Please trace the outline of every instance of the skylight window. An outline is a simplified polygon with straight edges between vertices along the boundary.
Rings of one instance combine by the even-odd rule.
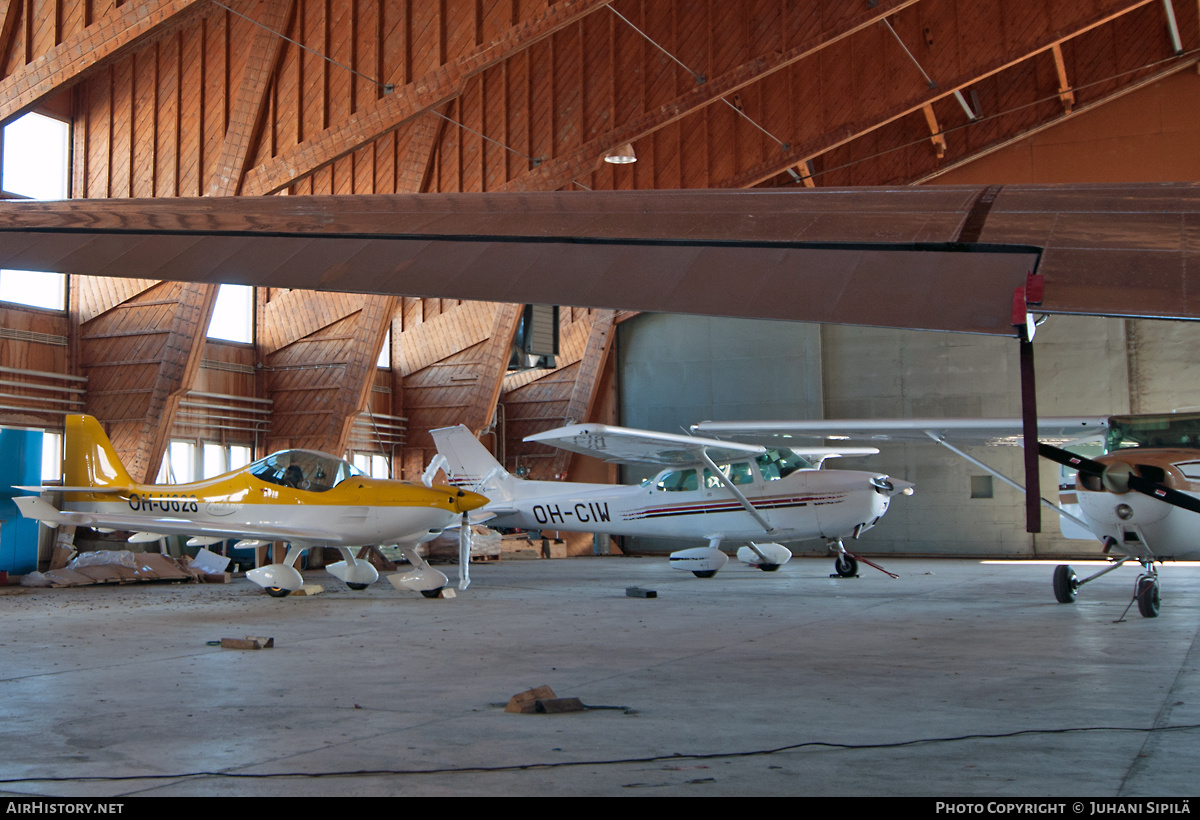
[[[254,289],[249,286],[222,284],[219,288],[218,294],[206,338],[243,343],[253,343]]]

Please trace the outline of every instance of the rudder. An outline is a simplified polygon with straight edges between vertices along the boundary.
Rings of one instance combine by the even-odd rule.
[[[86,415],[71,415],[66,417],[64,428],[64,485],[71,487],[93,486],[97,487],[130,486],[135,483],[127,472],[104,430],[94,417]]]

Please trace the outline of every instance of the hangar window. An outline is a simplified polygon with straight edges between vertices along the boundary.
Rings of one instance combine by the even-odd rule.
[[[220,286],[206,338],[243,343],[253,343],[254,289],[249,286],[224,284]]]
[[[970,498],[983,498],[988,499],[993,498],[993,480],[991,475],[972,475],[970,478]]]
[[[384,342],[377,361],[377,368],[391,369],[391,350],[390,329],[385,336]]]
[[[43,481],[54,481],[62,479],[62,435],[56,432],[44,431],[42,442],[42,460],[41,477]]]
[[[31,112],[5,126],[0,134],[0,196],[7,198],[44,200],[66,199],[68,195],[69,134],[71,126],[67,122]],[[0,270],[0,300],[35,307],[64,310],[66,306],[66,278],[64,274],[32,271]]]
[[[352,461],[353,465],[367,475],[373,478],[388,479],[390,475],[388,460],[385,455],[357,452],[352,454]]]

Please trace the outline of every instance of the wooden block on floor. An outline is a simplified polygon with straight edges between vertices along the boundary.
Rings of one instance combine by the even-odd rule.
[[[656,590],[652,590],[635,587],[626,588],[626,597],[645,598],[656,598],[657,594]]]
[[[275,647],[273,637],[265,637],[247,636],[241,639],[229,638],[221,638],[221,648],[247,650],[256,650]]]
[[[536,711],[536,701],[541,700],[550,700],[556,697],[551,687],[543,685],[512,696],[504,711],[510,713],[532,714]]]
[[[305,584],[300,589],[296,590],[291,593],[292,596],[312,596],[320,594],[324,592],[323,586],[318,584]]]

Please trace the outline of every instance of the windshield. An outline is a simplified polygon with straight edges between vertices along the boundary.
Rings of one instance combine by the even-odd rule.
[[[781,479],[800,469],[811,469],[812,465],[805,459],[789,449],[769,449],[765,454],[756,457],[756,461],[765,480],[770,481]]]
[[[327,454],[309,450],[285,450],[262,459],[250,465],[248,471],[262,481],[281,486],[316,492],[327,491],[351,476],[364,476],[365,474],[347,462]]]
[[[1194,449],[1200,446],[1200,413],[1172,413],[1138,416],[1110,416],[1105,445],[1105,452],[1136,448],[1179,448]]]

